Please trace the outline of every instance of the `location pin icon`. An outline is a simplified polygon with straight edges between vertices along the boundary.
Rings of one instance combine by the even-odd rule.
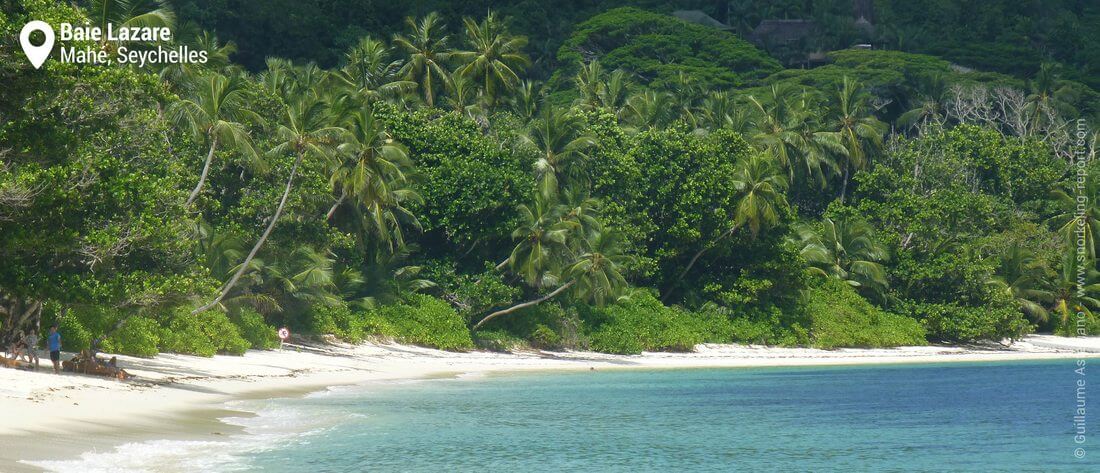
[[[52,50],[55,38],[55,34],[53,28],[47,23],[39,20],[35,20],[26,24],[22,29],[20,35],[20,43],[25,54],[36,69],[40,68]],[[41,31],[45,37],[45,41],[40,45],[36,46],[31,43],[30,36],[34,31]]]

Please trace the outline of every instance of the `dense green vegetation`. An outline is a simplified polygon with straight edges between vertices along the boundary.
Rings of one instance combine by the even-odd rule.
[[[355,1],[256,6],[251,2],[134,2],[98,0],[72,5],[42,0],[0,3],[0,41],[12,45],[28,19],[179,25],[192,18],[213,31],[181,34],[177,40],[210,53],[210,63],[183,67],[80,66],[51,61],[37,70],[10,49],[0,49],[0,237],[0,343],[29,327],[58,322],[68,349],[90,348],[150,356],[161,350],[207,355],[278,346],[274,327],[353,342],[376,336],[445,349],[578,348],[620,353],[689,349],[699,343],[751,343],[832,348],[1013,339],[1036,329],[1068,334],[1099,329],[1094,236],[1100,185],[1077,177],[1091,173],[1099,99],[1092,76],[1067,72],[1088,57],[1054,48],[1018,69],[995,63],[1000,37],[972,61],[984,71],[962,71],[950,44],[972,36],[945,35],[931,42],[894,50],[836,50],[821,68],[783,69],[786,58],[729,33],[666,16],[676,2],[638,2],[641,8],[570,4],[557,11],[525,1],[495,10],[430,2],[354,9]],[[814,17],[826,26],[843,15],[838,4],[813,3],[809,13],[794,5],[752,15]],[[850,30],[826,27],[816,45],[843,47]],[[1006,27],[998,17],[984,28],[1014,37],[1049,25]],[[881,2],[883,18],[907,19],[916,14],[893,2]],[[1051,5],[1057,16],[1080,9],[1073,22],[1096,21],[1088,7]],[[1070,40],[1097,47],[1085,33]],[[88,12],[116,12],[106,21]],[[240,42],[220,43],[214,32]]]

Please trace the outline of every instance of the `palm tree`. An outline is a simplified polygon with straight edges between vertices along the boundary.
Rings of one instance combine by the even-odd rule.
[[[1078,261],[1075,252],[1070,251],[1066,253],[1061,270],[1058,274],[1049,297],[1052,303],[1050,311],[1056,315],[1055,326],[1055,332],[1065,335],[1076,335],[1075,326],[1076,314],[1080,312],[1085,314],[1090,319],[1094,316],[1092,311],[1100,310],[1100,273],[1096,269],[1096,260],[1090,259],[1083,261]]]
[[[1059,79],[1055,71],[1055,66],[1050,63],[1043,63],[1035,78],[1029,82],[1029,94],[1026,98],[1026,108],[1030,116],[1031,129],[1028,130],[1029,134],[1035,133],[1041,126],[1050,124],[1043,121],[1051,115],[1071,116],[1078,113],[1073,105],[1073,89]]]
[[[910,95],[915,98],[910,109],[899,116],[896,123],[903,129],[910,129],[914,128],[921,130],[929,125],[944,125],[946,121],[946,115],[945,104],[947,100],[949,88],[946,76],[939,72],[918,78],[918,87],[916,93]]]
[[[512,111],[526,122],[528,122],[536,116],[539,110],[539,105],[544,99],[545,95],[543,90],[538,82],[523,79],[512,98]]]
[[[407,79],[417,83],[427,107],[433,107],[437,88],[434,84],[445,84],[448,76],[446,64],[451,58],[453,53],[447,49],[448,36],[442,33],[442,21],[437,13],[431,12],[418,22],[412,17],[406,18],[406,23],[411,30],[410,35],[395,35],[394,42],[410,56],[399,72]]]
[[[326,215],[326,219],[331,219],[340,205],[350,198],[355,202],[365,203],[381,200],[381,196],[390,194],[393,190],[389,185],[395,181],[406,182],[406,172],[412,168],[412,163],[404,146],[394,140],[382,123],[368,110],[362,110],[352,115],[346,128],[348,132],[344,141],[337,148],[342,158],[334,171],[330,180],[335,189],[339,191],[339,196]]]
[[[763,101],[749,95],[749,101],[757,117],[753,123],[754,129],[750,134],[750,140],[776,157],[779,165],[788,170],[788,174],[793,181],[797,172],[824,185],[824,174],[835,166],[830,154],[844,151],[835,133],[820,131],[814,111],[812,95],[804,91],[800,93],[791,88],[774,85],[769,89],[769,94]]]
[[[522,139],[537,150],[539,156],[535,164],[535,170],[539,180],[539,190],[546,199],[557,194],[559,187],[559,176],[580,177],[582,169],[581,163],[588,158],[587,152],[598,144],[595,136],[584,130],[584,123],[580,117],[565,110],[544,104],[541,115],[532,122],[528,132]]]
[[[1100,186],[1100,180],[1086,178],[1084,188],[1079,191],[1076,188],[1076,180],[1065,184],[1065,188],[1057,189],[1051,192],[1051,198],[1059,208],[1060,213],[1048,219],[1048,223],[1058,226],[1058,231],[1065,236],[1068,246],[1075,248],[1078,236],[1083,237],[1088,259],[1097,259],[1096,243],[1100,226]],[[1078,194],[1086,201],[1082,212],[1078,212]]]
[[[465,18],[466,41],[472,50],[454,53],[454,57],[466,64],[458,69],[458,74],[481,83],[483,87],[483,92],[490,109],[494,106],[501,92],[509,92],[520,80],[518,75],[531,61],[522,51],[527,43],[526,37],[510,35],[502,23],[491,10],[481,23],[476,23],[472,18]]]
[[[873,227],[864,220],[852,218],[841,218],[836,220],[826,217],[821,223],[821,228],[803,224],[796,229],[801,247],[800,253],[815,272],[823,276],[837,278],[862,291],[879,298],[883,297],[888,286],[885,269],[882,265],[888,258],[888,249],[876,240]]]
[[[374,237],[377,247],[391,253],[405,245],[403,226],[420,227],[419,221],[406,206],[408,202],[419,202],[420,196],[408,186],[407,173],[413,169],[405,147],[396,142],[378,119],[365,109],[353,115],[347,126],[345,141],[337,148],[342,159],[332,176],[331,182],[341,195],[326,216],[331,219],[338,208],[346,199],[355,204],[354,210],[365,233]]]
[[[108,23],[117,28],[121,27],[173,27],[175,23],[175,15],[168,1],[164,0],[95,0],[88,10],[91,18],[100,31],[106,31]],[[108,40],[104,34],[104,44]]]
[[[401,80],[399,75],[402,65],[401,60],[391,59],[393,50],[382,42],[369,37],[364,37],[345,54],[345,65],[331,74],[336,83],[348,89],[352,95],[368,102],[381,99],[394,97],[405,91],[415,89],[417,84],[411,81]]]
[[[840,202],[844,202],[850,177],[855,171],[866,169],[871,159],[882,147],[882,137],[887,131],[886,124],[874,117],[870,104],[870,95],[863,91],[859,84],[845,76],[841,86],[834,94],[827,120],[830,128],[837,134],[844,151],[841,155],[843,172]]]
[[[581,61],[578,72],[573,80],[576,88],[580,95],[578,105],[585,108],[598,108],[600,104],[599,101],[599,91],[603,84],[603,69],[599,61],[595,59],[586,64]]]
[[[249,267],[251,262],[272,232],[283,212],[301,163],[306,157],[327,159],[336,140],[345,131],[332,125],[326,104],[313,94],[304,94],[285,108],[274,135],[279,142],[268,154],[281,155],[289,152],[296,156],[276,210],[264,231],[233,276],[225,285],[218,296],[211,302],[194,310],[192,314],[200,313],[219,304],[231,290]]]
[[[728,229],[706,244],[695,254],[662,296],[662,300],[666,300],[671,294],[675,286],[679,284],[704,253],[735,233],[740,229],[747,228],[752,238],[756,238],[762,230],[778,224],[784,207],[786,207],[786,194],[787,182],[775,163],[771,158],[759,155],[753,155],[739,164],[732,181],[739,194],[737,204],[733,212],[733,218]]]
[[[445,100],[447,106],[455,112],[461,115],[472,118],[479,117],[479,102],[481,98],[474,82],[470,79],[461,75],[453,74],[447,83],[448,94]]]
[[[616,69],[609,74],[607,80],[599,84],[597,95],[598,106],[614,115],[620,121],[624,116],[628,101],[631,83],[627,72],[620,69]]]
[[[994,275],[988,282],[991,287],[1009,296],[1019,304],[1021,311],[1034,323],[1044,323],[1049,320],[1049,312],[1042,302],[1050,302],[1053,298],[1053,293],[1045,286],[1048,279],[1048,270],[1043,263],[1029,250],[1021,246],[1017,243],[1013,243],[1000,258]]]
[[[542,303],[571,289],[575,297],[601,306],[611,301],[619,299],[629,285],[622,273],[630,257],[623,254],[622,240],[620,235],[609,229],[598,227],[588,232],[580,240],[582,247],[572,262],[567,265],[562,273],[560,285],[552,291],[535,299],[521,303],[490,313],[475,324],[472,330],[477,330],[486,323],[498,317]]]
[[[175,102],[170,106],[169,114],[177,123],[186,124],[195,136],[208,144],[208,152],[197,184],[190,194],[185,205],[190,206],[199,195],[207,179],[215,153],[220,144],[243,153],[254,161],[258,159],[246,126],[242,122],[247,120],[262,121],[255,113],[248,109],[248,82],[240,76],[227,76],[212,72],[198,78],[192,95]]]
[[[158,74],[163,79],[179,87],[186,88],[194,84],[191,80],[203,71],[221,71],[231,66],[230,55],[236,52],[237,48],[233,42],[221,43],[211,32],[202,31],[186,43],[197,51],[206,51],[208,60],[204,63],[193,63],[185,62],[164,64]]]
[[[533,204],[518,206],[522,224],[513,231],[512,236],[518,243],[502,266],[509,266],[512,272],[522,277],[527,284],[534,287],[542,287],[556,282],[555,274],[560,270],[568,252],[568,236],[579,226],[576,221],[565,219],[566,208],[540,193],[536,193]]]
[[[668,93],[647,89],[630,98],[626,103],[623,113],[624,119],[636,130],[649,130],[663,128],[676,119],[674,97]]]

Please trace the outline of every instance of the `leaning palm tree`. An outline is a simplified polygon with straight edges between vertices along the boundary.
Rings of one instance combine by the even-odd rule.
[[[458,69],[458,74],[480,83],[489,108],[493,107],[502,93],[510,92],[519,82],[519,75],[530,62],[523,50],[527,43],[526,37],[510,35],[504,25],[491,10],[485,19],[479,23],[470,18],[465,18],[466,41],[472,50],[453,53],[454,57],[465,64]]]
[[[249,269],[249,265],[264,244],[282,215],[300,166],[305,158],[327,159],[337,139],[345,132],[341,129],[332,125],[327,105],[313,94],[304,94],[285,108],[275,133],[278,144],[268,153],[274,155],[283,155],[291,152],[295,157],[282,194],[275,211],[264,231],[235,273],[223,287],[219,295],[211,302],[194,310],[191,314],[197,314],[218,305],[233,288],[244,273]]]
[[[814,272],[826,277],[832,277],[842,280],[868,295],[878,298],[883,297],[888,286],[885,269],[882,264],[888,259],[888,249],[876,240],[873,227],[864,220],[852,218],[831,219],[827,217],[822,220],[820,227],[803,224],[796,229],[799,239],[800,253]]]
[[[426,105],[433,108],[436,95],[448,77],[446,65],[454,54],[447,48],[448,36],[443,33],[442,19],[433,11],[418,21],[411,17],[406,18],[406,23],[411,30],[409,35],[396,35],[393,41],[409,55],[400,72],[406,79],[417,83]]]
[[[535,170],[538,177],[540,193],[548,199],[558,193],[561,177],[578,178],[581,174],[583,161],[587,159],[589,150],[598,144],[595,136],[584,130],[583,120],[578,116],[566,110],[544,105],[540,116],[532,121],[530,129],[522,138],[524,142],[534,147],[539,155],[535,164]]]
[[[198,182],[190,194],[185,205],[189,207],[199,195],[208,177],[216,150],[221,145],[240,152],[255,162],[258,158],[246,126],[243,122],[249,121],[260,122],[260,118],[248,108],[248,83],[243,77],[235,75],[228,77],[218,73],[212,72],[198,78],[191,89],[192,95],[175,102],[169,107],[169,115],[178,123],[188,126],[194,135],[208,145],[208,151]]]
[[[739,194],[728,229],[707,243],[695,254],[662,296],[662,300],[666,300],[704,253],[715,247],[722,241],[730,237],[741,229],[748,229],[752,238],[756,238],[762,230],[769,228],[779,223],[783,209],[786,205],[786,195],[787,181],[772,158],[761,155],[753,155],[739,164],[735,174],[731,179]]]
[[[490,313],[476,323],[472,329],[476,330],[493,319],[546,301],[570,290],[578,299],[601,305],[618,300],[629,286],[623,274],[623,269],[631,258],[623,253],[623,247],[620,235],[609,229],[595,228],[579,239],[580,247],[577,255],[559,274],[544,278],[553,280],[557,287],[545,295]]]
[[[887,131],[887,125],[875,117],[870,104],[870,95],[863,91],[859,84],[845,76],[841,86],[835,93],[828,113],[827,124],[831,131],[835,132],[843,149],[841,156],[842,179],[840,197],[840,201],[844,202],[851,174],[867,168],[871,159],[882,147],[883,137]]]

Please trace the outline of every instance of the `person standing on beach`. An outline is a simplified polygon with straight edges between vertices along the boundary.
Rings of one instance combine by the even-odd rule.
[[[24,339],[25,351],[27,361],[34,364],[35,369],[39,368],[40,362],[37,353],[38,336],[36,331],[33,328],[26,336]]]
[[[61,335],[58,331],[58,326],[55,324],[50,327],[50,331],[47,340],[47,347],[49,351],[51,360],[54,366],[55,374],[60,374]]]

